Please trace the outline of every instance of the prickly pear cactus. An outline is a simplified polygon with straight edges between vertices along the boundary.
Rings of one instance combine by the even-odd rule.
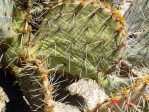
[[[30,47],[27,43],[29,42],[31,34],[30,25],[29,26],[30,18],[30,11],[29,13],[30,6],[30,2],[28,1],[24,4],[26,4],[25,10],[23,6],[18,6],[19,4],[16,0],[13,5],[14,5],[13,15],[10,16],[13,18],[11,24],[9,23],[12,27],[6,31],[8,33],[4,33],[1,37],[0,47],[1,53],[1,66],[11,71],[11,73],[15,75],[25,96],[28,103],[29,104],[32,111],[36,111],[40,112],[47,111],[47,108],[49,108],[48,110],[52,109],[51,99],[53,98],[51,96],[52,92],[52,88],[49,83],[48,77],[48,73],[41,62],[36,56],[32,54],[32,56],[28,50]],[[4,0],[3,4],[5,7],[5,2],[7,7],[9,4]]]
[[[125,50],[124,50],[126,46],[124,34],[124,29],[125,23],[123,19],[117,10],[113,9],[107,8],[104,4],[100,5],[97,3],[91,2],[78,1],[74,2],[59,2],[57,5],[53,6],[48,15],[46,15],[45,19],[42,24],[42,29],[38,30],[39,35],[37,35],[33,41],[37,43],[34,48],[41,48],[37,50],[36,49],[35,53],[44,57],[48,56],[48,61],[49,59],[48,65],[51,71],[56,70],[59,72],[64,72],[69,73],[73,75],[79,75],[82,77],[87,77],[97,79],[99,73],[105,74],[112,72],[112,68],[114,70],[116,63],[118,63],[125,54]]]
[[[143,66],[141,65],[144,65],[144,67],[148,67],[149,63],[148,59],[149,53],[148,38],[149,40],[149,32],[147,31],[143,31],[145,32],[141,32],[137,34],[132,34],[129,38],[128,43],[130,44],[130,48],[128,50],[128,58],[129,62],[130,62],[135,66],[138,68],[142,68]]]
[[[121,87],[121,89],[119,89],[111,94],[111,99],[108,101],[104,103],[106,104],[99,105],[99,111],[107,112],[109,111],[126,112],[134,112],[132,111],[137,112],[135,111],[145,112],[149,110],[149,104],[148,106],[149,100],[149,96],[148,91],[149,85],[148,81],[149,75],[144,75],[138,78],[138,79],[133,81],[127,86]]]
[[[92,0],[87,1],[83,0],[69,1],[65,0],[51,1],[45,0],[44,2],[35,0],[33,1],[28,0],[22,1],[16,0],[13,2],[4,0],[0,2],[5,5],[0,5],[4,10],[6,6],[11,6],[10,9],[6,7],[8,10],[8,14],[12,20],[12,22],[5,20],[10,28],[4,26],[4,20],[0,21],[0,25],[2,25],[2,31],[8,31],[1,36],[0,47],[0,63],[2,67],[11,71],[18,81],[21,88],[32,111],[41,112],[53,112],[56,104],[52,95],[54,91],[54,84],[50,83],[47,75],[67,74],[80,77],[81,78],[88,78],[97,80],[100,87],[103,84],[98,81],[104,80],[104,90],[108,87],[119,87],[115,91],[104,93],[110,95],[110,100],[100,103],[94,110],[105,111],[125,111],[128,107],[128,111],[146,111],[148,103],[147,91],[148,85],[148,74],[139,78],[124,77],[115,76],[118,81],[108,80],[108,74],[112,74],[120,65],[121,61],[125,59],[127,44],[126,40],[127,32],[125,29],[125,20],[117,9],[111,8],[109,4]],[[5,15],[2,10],[1,15]],[[126,83],[121,85],[122,81]],[[75,106],[74,109],[79,110]]]
[[[0,14],[0,31],[1,29],[0,33],[1,35],[2,31],[6,31],[8,28],[12,18],[11,19],[12,15],[12,8],[13,10],[12,0],[1,0],[0,3],[0,4],[4,4],[2,5],[0,5],[0,11],[1,9]]]
[[[149,21],[148,23],[149,15],[149,10],[148,12],[149,6],[149,1],[147,0],[133,0],[133,4],[131,6],[126,12],[124,16],[126,20],[129,32],[132,33],[138,32],[141,31],[146,30],[148,29]]]
[[[34,3],[29,0],[22,2],[14,1],[14,8],[12,18],[13,18],[10,31],[12,31],[14,35],[9,35],[9,38],[6,39],[4,38],[1,44],[1,63],[4,68],[11,70],[16,77],[32,110],[40,112],[44,111],[46,112],[52,111],[53,104],[52,95],[52,91],[53,87],[50,84],[48,80],[48,74],[53,74],[54,72],[61,73],[68,73],[72,75],[76,75],[81,77],[92,78],[98,80],[99,74],[105,75],[111,73],[115,68],[115,67],[123,57],[125,54],[125,49],[126,45],[125,40],[125,22],[117,9],[111,9],[109,5],[100,4],[96,2],[76,1],[72,2],[68,1],[59,2],[50,4],[50,8],[46,10],[38,30],[33,32],[33,24],[35,15],[35,12],[30,12]],[[4,35],[6,37],[8,36]]]
[[[128,59],[132,64],[138,68],[142,68],[142,65],[147,67],[149,63],[148,59],[149,53],[148,55],[149,50],[148,52],[149,45],[148,47],[149,33],[148,27],[149,25],[149,20],[148,22],[149,16],[149,1],[147,0],[134,0],[132,6],[126,12],[124,16],[126,20],[128,29],[129,31],[129,35],[130,35],[128,39],[128,43],[130,46],[128,50]]]

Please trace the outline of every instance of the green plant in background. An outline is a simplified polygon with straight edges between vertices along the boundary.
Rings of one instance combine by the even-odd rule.
[[[0,11],[1,9],[0,14],[0,27],[1,31],[0,34],[3,30],[3,32],[6,31],[7,31],[9,24],[11,20],[11,15],[12,17],[11,13],[12,15],[12,7],[13,9],[12,1],[11,0],[3,1],[4,0],[0,1],[0,4],[4,4],[0,6]]]
[[[149,10],[148,12],[149,6],[149,1],[147,0],[141,1],[143,0],[134,0],[133,4],[125,14],[124,17],[125,17],[128,24],[127,25],[127,26],[129,30],[129,36],[130,34],[128,41],[130,45],[129,49],[128,50],[128,61],[130,61],[135,66],[140,69],[142,69],[143,66],[148,67],[149,62],[148,61],[148,57],[149,53],[148,49],[149,31],[148,27],[149,25]]]
[[[148,98],[141,96],[146,96],[147,93],[143,87],[148,87],[148,76],[143,76],[134,80],[130,77],[121,77],[116,75],[119,81],[115,82],[107,78],[121,67],[121,62],[126,59],[126,53],[127,43],[126,39],[127,33],[124,19],[118,10],[110,7],[109,3],[105,3],[98,1],[87,1],[83,0],[69,1],[43,1],[45,2],[27,0],[23,1],[15,0],[12,11],[12,1],[2,0],[0,7],[3,8],[6,6],[8,12],[8,16],[4,16],[6,19],[12,15],[12,21],[5,20],[8,23],[9,27],[2,27],[2,31],[0,45],[1,64],[3,68],[10,70],[15,76],[20,84],[20,86],[30,105],[31,110],[39,112],[53,112],[55,104],[52,94],[54,86],[49,82],[48,75],[59,74],[67,74],[80,77],[81,78],[88,78],[96,80],[99,86],[101,86],[105,89],[108,89],[107,95],[111,96],[111,100],[96,107],[100,111],[107,111],[107,109],[118,111],[125,109],[121,103],[112,104],[110,103],[117,100],[129,104],[129,98],[133,100],[133,105],[138,103],[138,106],[142,106],[140,110],[145,109],[147,104],[143,105],[134,97],[140,97],[146,103],[148,102]],[[126,85],[123,85],[122,89],[108,92],[110,86],[121,88],[121,81],[125,81]],[[130,105],[128,111],[140,109]],[[0,20],[0,25],[4,26],[4,20]],[[141,79],[138,84],[135,80]],[[0,13],[2,16],[6,13]],[[144,92],[144,94],[140,94],[140,92]],[[129,97],[131,92],[131,98]]]

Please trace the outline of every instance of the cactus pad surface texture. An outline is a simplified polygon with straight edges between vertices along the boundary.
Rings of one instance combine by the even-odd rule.
[[[109,99],[101,104],[98,104],[95,109],[89,110],[87,109],[82,111],[87,111],[92,112],[97,111],[106,112],[110,111],[123,112],[143,111],[147,111],[148,100],[149,100],[147,87],[149,87],[148,76],[149,75],[143,74],[139,77],[120,77],[114,73],[121,67],[121,62],[126,59],[127,43],[127,32],[124,18],[118,10],[110,6],[110,3],[93,0],[54,0],[56,1],[48,0],[13,0],[1,0],[0,8],[4,10],[0,14],[0,16],[5,18],[0,20],[0,25],[2,29],[0,33],[0,61],[1,67],[10,71],[15,76],[32,111],[39,112],[55,112],[55,108],[57,103],[54,99],[53,94],[55,91],[55,84],[50,80],[53,80],[53,75],[56,76],[57,74],[64,75],[66,74],[74,77],[94,79],[98,84],[98,86],[104,89],[108,88],[105,94],[108,94]],[[118,80],[111,82],[112,78],[106,78],[113,73]],[[109,93],[109,88],[113,85],[114,90]],[[125,82],[122,87],[120,82]]]

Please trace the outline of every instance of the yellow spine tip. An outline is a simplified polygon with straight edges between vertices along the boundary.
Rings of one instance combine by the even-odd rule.
[[[80,4],[83,5],[85,5],[85,1],[87,0],[80,0]]]
[[[111,6],[109,2],[105,2],[104,4],[105,8],[111,8]]]
[[[111,11],[113,16],[117,19],[115,20],[121,21],[119,22],[123,25],[121,26],[125,26],[125,20],[119,10],[115,9],[112,9]]]

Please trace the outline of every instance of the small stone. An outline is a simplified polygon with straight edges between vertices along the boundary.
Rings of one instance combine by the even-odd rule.
[[[105,93],[105,91],[101,88],[100,87],[94,80],[90,79],[80,79],[78,82],[74,83],[69,86],[68,86],[67,90],[68,89],[72,95],[77,94],[81,96],[85,99],[87,106],[87,110],[91,110],[95,108],[98,104],[103,103],[106,99],[107,101],[108,97]],[[86,107],[85,108],[86,110]]]
[[[3,90],[4,89],[0,87],[0,112],[5,112],[6,103],[10,101],[9,100],[6,94]]]

